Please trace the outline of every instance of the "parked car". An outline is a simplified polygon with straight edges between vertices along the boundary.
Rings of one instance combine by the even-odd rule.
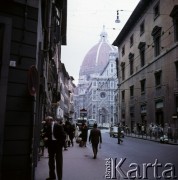
[[[111,126],[110,129],[110,137],[118,137],[118,127],[116,126]],[[121,130],[121,138],[124,138],[124,132],[125,131]]]
[[[93,128],[93,127],[96,122],[96,120],[94,119],[88,119],[87,121],[87,125],[89,129]]]

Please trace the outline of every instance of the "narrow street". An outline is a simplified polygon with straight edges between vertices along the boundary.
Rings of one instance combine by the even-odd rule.
[[[98,159],[93,159],[91,146],[88,142],[86,149],[85,147],[81,148],[75,143],[74,147],[69,147],[68,150],[63,152],[64,157],[64,161],[63,180],[97,180],[106,179],[106,158],[112,158],[114,163],[117,157],[116,166],[120,161],[124,162],[116,172],[112,169],[113,174],[112,178],[119,179],[128,179],[126,176],[129,170],[131,171],[137,167],[137,171],[135,170],[129,177],[136,176],[136,171],[139,176],[146,177],[150,180],[157,179],[154,177],[161,177],[158,179],[163,179],[162,174],[166,177],[170,176],[172,177],[168,179],[173,179],[172,176],[176,178],[178,175],[178,164],[177,155],[178,147],[177,145],[161,144],[157,142],[129,137],[125,137],[123,144],[117,144],[117,138],[113,138],[109,137],[108,131],[102,130],[103,143],[101,148],[98,153]],[[48,175],[48,163],[47,152],[43,158],[39,161],[36,173],[36,180],[44,180]],[[148,174],[144,174],[143,167],[144,163],[146,165],[153,165],[153,167],[148,168],[147,173]],[[175,169],[172,175],[170,170],[167,174],[162,173],[167,169],[170,169],[170,163]],[[154,167],[156,167],[156,172],[154,172]],[[134,179],[139,179],[138,177]]]

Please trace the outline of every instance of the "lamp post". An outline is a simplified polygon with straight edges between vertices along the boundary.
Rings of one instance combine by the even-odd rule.
[[[115,22],[116,23],[120,23],[119,14],[119,10],[117,10],[117,16]]]

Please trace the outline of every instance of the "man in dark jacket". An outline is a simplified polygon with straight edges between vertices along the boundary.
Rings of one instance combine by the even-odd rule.
[[[45,135],[44,135],[47,142],[48,151],[49,157],[49,163],[48,161],[49,169],[49,178],[46,179],[49,180],[56,179],[55,168],[55,160],[56,162],[56,169],[58,180],[62,180],[63,159],[62,149],[64,145],[65,141],[65,133],[63,127],[56,122],[52,117],[49,116],[45,119],[48,119],[48,125],[46,129]]]
[[[84,148],[85,146],[86,148],[86,144],[88,136],[88,128],[86,124],[84,122],[82,125],[81,132],[81,136]]]
[[[101,132],[97,127],[97,124],[95,123],[92,130],[90,132],[89,138],[89,142],[93,143],[92,144],[92,146],[94,157],[92,158],[96,159],[98,150],[98,144],[101,143],[102,143],[102,139]]]
[[[118,123],[118,144],[120,144],[122,142],[124,141],[121,139],[122,133],[122,131],[120,123]]]

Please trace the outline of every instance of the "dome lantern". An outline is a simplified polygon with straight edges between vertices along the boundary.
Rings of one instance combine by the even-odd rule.
[[[100,35],[101,39],[100,41],[107,42],[107,39],[108,35],[106,31],[105,30],[105,25],[103,25],[103,29]]]

